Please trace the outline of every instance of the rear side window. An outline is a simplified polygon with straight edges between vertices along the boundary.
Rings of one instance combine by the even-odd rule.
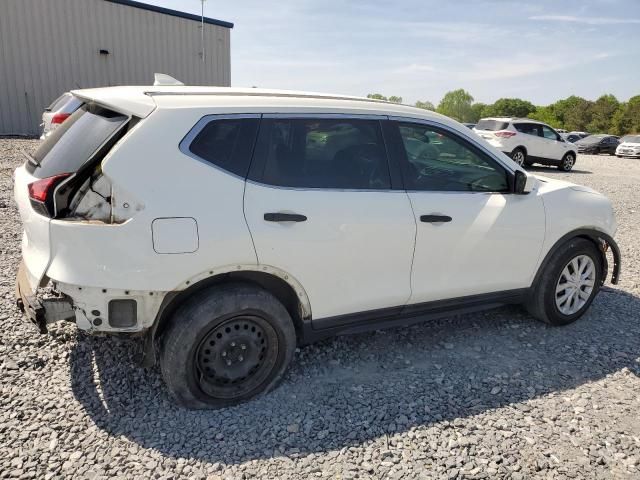
[[[519,132],[530,135],[537,136],[542,136],[541,133],[540,127],[538,124],[526,123],[517,123],[513,125]]]
[[[483,130],[496,131],[503,130],[508,128],[508,122],[487,119],[483,119],[478,122],[475,128],[478,130]]]
[[[366,190],[391,189],[391,183],[386,151],[379,122],[375,120],[353,119],[310,119],[263,119],[256,157],[257,180],[272,185],[289,187],[310,188],[361,189]]]
[[[27,168],[30,173],[39,178],[45,178],[64,173],[74,173],[89,160],[94,152],[123,126],[127,123],[128,117],[118,113],[93,105],[86,104],[75,112],[46,138],[28,163]]]
[[[250,162],[259,123],[259,118],[213,119],[207,116],[197,124],[189,135],[184,139],[181,149],[188,148],[189,153],[211,164],[242,177],[246,177]]]

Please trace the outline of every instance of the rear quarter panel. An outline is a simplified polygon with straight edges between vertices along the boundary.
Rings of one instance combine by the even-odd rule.
[[[129,218],[122,223],[113,225],[80,221],[55,220],[51,222],[52,260],[48,273],[51,278],[69,284],[125,289],[166,291],[185,288],[185,281],[207,271],[223,266],[256,264],[255,252],[243,213],[244,180],[183,154],[179,149],[180,141],[200,118],[212,111],[176,108],[157,110],[135,127],[103,160],[103,173],[112,183],[116,217]],[[155,252],[152,237],[152,223],[156,218],[193,218],[197,222],[198,248],[194,252],[169,254]]]

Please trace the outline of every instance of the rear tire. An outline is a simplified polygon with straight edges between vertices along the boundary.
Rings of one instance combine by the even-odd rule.
[[[195,294],[177,309],[161,339],[160,366],[163,377],[170,393],[177,403],[188,408],[216,408],[235,405],[272,389],[282,380],[284,373],[292,358],[296,347],[296,337],[293,322],[285,307],[269,292],[249,285],[237,284],[218,287]]]
[[[511,152],[511,157],[513,161],[517,164],[522,167],[526,164],[526,159],[527,157],[525,151],[521,148],[518,147]]]
[[[602,261],[599,250],[591,241],[581,238],[575,238],[570,240],[554,253],[542,271],[525,306],[531,315],[535,318],[551,325],[566,325],[575,321],[582,316],[589,307],[600,289],[602,276]]]
[[[575,164],[575,155],[572,153],[566,153],[561,162],[559,166],[558,164],[558,168],[563,171],[567,172],[571,170]]]

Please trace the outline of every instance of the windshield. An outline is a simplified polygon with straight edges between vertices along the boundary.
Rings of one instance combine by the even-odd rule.
[[[497,120],[485,119],[481,119],[474,128],[477,130],[482,130],[497,131],[505,129],[508,127],[508,122],[501,121]]]
[[[118,113],[93,105],[86,104],[74,113],[44,140],[27,165],[27,170],[38,178],[45,178],[64,173],[72,173],[77,171],[92,155],[95,151],[123,125],[127,122],[128,117]]]
[[[632,143],[640,143],[640,135],[627,135],[629,136],[625,136],[619,141],[623,142]]]

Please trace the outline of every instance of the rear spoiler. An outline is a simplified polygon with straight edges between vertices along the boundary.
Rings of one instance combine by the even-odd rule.
[[[141,118],[145,118],[157,108],[156,104],[152,97],[141,92],[139,88],[134,88],[122,86],[110,87],[90,89],[72,90],[72,94],[87,102],[92,102],[124,114]]]

